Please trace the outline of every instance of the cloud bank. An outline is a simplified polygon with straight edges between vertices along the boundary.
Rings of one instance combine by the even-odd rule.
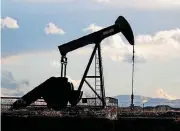
[[[19,26],[17,20],[14,19],[10,17],[4,17],[6,18],[1,18],[1,28],[6,28],[15,29],[19,28]]]
[[[25,93],[30,90],[29,86],[29,82],[26,80],[19,81],[15,80],[15,79],[11,72],[3,70],[1,72],[1,96],[20,96],[24,94]]]
[[[16,93],[20,92],[21,94],[26,92],[36,86],[48,78],[52,76],[60,76],[60,56],[58,50],[52,50],[54,51],[23,53],[25,54],[18,54],[14,56],[3,57],[1,60],[2,67],[2,71],[5,70],[14,74],[4,75],[7,74],[6,72],[3,76],[4,87],[2,88],[2,92],[5,95],[17,95]],[[165,61],[170,61],[177,58],[180,58],[180,29],[171,29],[173,30],[161,31],[154,34],[155,35],[142,34],[135,37],[136,46],[135,47],[136,54],[135,59],[136,62],[143,63],[153,61],[161,62],[167,60]],[[109,63],[116,62],[126,62],[131,63],[132,53],[132,46],[130,45],[124,40],[122,35],[117,34],[104,40],[102,44],[102,48],[103,58],[107,58]],[[77,58],[83,61],[89,58],[90,53],[92,52],[93,48],[87,47],[83,48],[70,53],[70,62],[75,62]],[[88,27],[83,31],[93,31],[101,29],[101,27],[94,24]],[[79,86],[80,78],[82,77],[76,77],[74,80],[74,76],[69,75],[72,77],[71,80],[75,86]],[[83,63],[85,63],[86,67],[86,61],[81,63],[77,63],[73,65],[73,69],[80,66],[80,71]],[[163,93],[161,89],[158,94],[160,95],[164,94],[163,97],[167,96],[170,100],[172,96],[166,93]],[[23,75],[27,73],[29,75]],[[38,74],[35,77],[34,74]],[[13,89],[9,87],[14,87]]]
[[[153,35],[143,34],[135,36],[135,62],[139,62],[142,63],[151,60],[160,61],[158,60],[165,61],[175,58],[180,57],[180,29],[178,28],[174,29],[165,31],[161,31],[157,32]],[[105,39],[102,43],[102,53],[106,56],[110,56],[113,61],[117,61],[132,62],[132,46],[127,43],[127,42],[122,35],[117,34],[115,35]],[[92,32],[97,31],[104,28],[95,24],[91,24],[86,28],[82,30]],[[93,49],[86,48],[86,50],[78,52],[84,54],[91,52],[87,50],[91,50]]]

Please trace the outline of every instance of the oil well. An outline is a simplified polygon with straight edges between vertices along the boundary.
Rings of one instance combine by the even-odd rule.
[[[136,130],[146,130],[150,131],[154,130],[163,131],[168,130],[179,131],[180,129],[179,124],[172,119],[168,119],[162,118],[158,119],[154,118],[138,118],[134,117],[134,119],[130,118],[121,118],[117,120],[117,113],[118,101],[117,99],[106,96],[105,91],[103,71],[103,65],[101,53],[101,44],[102,40],[118,33],[122,33],[133,48],[132,65],[132,89],[131,102],[130,106],[132,112],[134,108],[133,100],[134,98],[133,92],[134,72],[134,37],[132,29],[128,22],[123,16],[119,16],[113,25],[110,26],[103,29],[87,35],[59,46],[58,47],[61,57],[61,77],[51,77],[30,91],[22,97],[1,97],[1,118],[2,130],[10,131],[11,130],[24,130],[28,131],[37,130],[82,130],[82,131],[87,130],[96,130],[100,131],[101,130],[105,131],[114,130],[124,130],[129,131]],[[70,52],[90,44],[94,45],[92,53],[77,90],[74,89],[73,83],[69,82],[66,76],[66,68],[68,63],[67,61],[68,59],[66,55]],[[84,84],[87,84],[90,89],[95,93],[95,97],[87,98],[83,98],[83,92],[82,88]],[[92,64],[93,58],[95,62],[95,75],[91,76],[88,75],[88,72]],[[93,78],[96,84],[93,86],[87,81]],[[110,113],[110,117],[106,118]]]
[[[12,112],[15,110],[27,109],[31,106],[38,101],[42,102],[46,108],[56,111],[61,111],[69,109],[69,110],[74,109],[93,109],[101,111],[104,110],[113,109],[117,108],[118,104],[118,100],[114,98],[108,97],[105,94],[104,80],[102,59],[101,52],[101,44],[102,40],[120,32],[124,35],[127,40],[133,47],[133,61],[134,59],[134,36],[131,27],[128,22],[123,16],[119,16],[113,25],[110,26],[95,32],[82,37],[61,45],[58,47],[61,57],[61,77],[51,77],[36,87],[20,98],[12,98],[14,101],[8,110]],[[82,47],[89,45],[89,44],[93,44],[94,48],[91,55],[88,63],[81,80],[77,90],[74,89],[73,83],[69,82],[66,76],[66,69],[68,62],[67,54]],[[82,88],[83,84],[87,84],[90,89],[95,93],[95,97],[91,98],[82,98],[83,92]],[[87,75],[90,67],[94,58],[95,62],[95,75],[91,76]],[[94,79],[96,84],[93,87],[88,81],[88,79]],[[133,105],[133,94],[132,97],[132,101],[131,105]],[[134,65],[134,60],[133,63]],[[5,99],[7,98],[2,98]]]

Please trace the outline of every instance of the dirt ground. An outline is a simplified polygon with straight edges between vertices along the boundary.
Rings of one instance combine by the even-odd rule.
[[[36,130],[41,131],[41,130],[56,131],[64,131],[69,130],[74,131],[72,130],[84,131],[88,131],[86,130],[93,131],[137,131],[135,130],[142,131],[180,131],[180,119],[176,120],[172,118],[123,118],[119,118],[119,120],[111,120],[100,118],[79,118],[73,117],[75,118],[66,117],[60,118],[62,117],[44,117],[30,116],[32,117],[26,116],[22,117],[8,116],[1,116],[1,127],[2,131],[32,131]]]

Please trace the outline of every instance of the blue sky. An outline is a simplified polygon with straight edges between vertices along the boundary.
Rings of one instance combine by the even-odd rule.
[[[170,29],[177,28],[179,25],[178,21],[180,21],[178,9],[168,10],[164,10],[166,9],[155,11],[151,10],[133,9],[119,9],[115,8],[115,9],[108,7],[109,8],[102,7],[99,9],[94,9],[93,5],[89,5],[93,8],[83,8],[82,4],[78,5],[73,3],[53,3],[53,2],[49,4],[41,2],[42,3],[15,2],[2,0],[2,17],[11,16],[19,22],[20,28],[14,31],[6,29],[2,30],[2,40],[3,55],[10,51],[15,53],[23,51],[22,50],[26,51],[31,50],[39,50],[43,47],[47,49],[51,48],[52,50],[56,46],[60,44],[81,36],[85,34],[79,30],[82,28],[87,27],[90,23],[94,23],[104,26],[111,25],[118,16],[121,15],[125,16],[130,22],[134,30],[134,34],[147,34],[145,33],[151,34],[156,32],[160,30],[165,30]],[[45,25],[52,21],[65,30],[68,34],[62,37],[56,36],[46,36],[43,31]],[[12,43],[12,41],[17,44],[10,45],[14,47],[8,48],[9,44],[3,44],[4,43]],[[14,39],[8,39],[9,37],[12,38],[14,37]]]
[[[2,83],[1,88],[3,94],[12,95],[18,94],[18,92],[22,94],[33,88],[51,76],[59,75],[60,67],[58,63],[60,59],[60,55],[57,46],[64,43],[87,34],[94,31],[98,28],[112,25],[118,16],[122,15],[128,20],[131,25],[135,35],[137,52],[135,72],[135,93],[138,94],[153,97],[180,98],[180,72],[178,69],[180,65],[180,4],[178,0],[173,2],[166,0],[166,2],[148,3],[150,1],[134,0],[127,0],[127,2],[115,0],[108,3],[106,0],[87,0],[86,2],[81,0],[70,0],[65,2],[62,0],[22,0],[24,1],[18,0],[2,0],[1,15],[1,21],[4,21],[5,26],[1,28],[1,59]],[[120,94],[131,94],[131,64],[129,60],[131,57],[131,51],[127,51],[127,49],[131,50],[131,47],[126,44],[124,48],[120,42],[121,36],[117,35],[104,42],[104,47],[108,49],[104,51],[103,59],[106,91],[107,95],[114,96]],[[87,62],[92,48],[91,49],[89,46],[78,50],[69,54],[68,74],[76,85],[81,78]],[[65,34],[54,33],[46,34],[44,30],[45,28],[51,21],[58,29],[64,30]],[[6,17],[12,18],[12,19],[17,21],[18,28],[7,28]],[[87,32],[82,30],[86,28],[90,29]],[[164,92],[158,92],[161,88]],[[120,47],[116,47],[119,43]],[[93,24],[95,26],[89,26]]]

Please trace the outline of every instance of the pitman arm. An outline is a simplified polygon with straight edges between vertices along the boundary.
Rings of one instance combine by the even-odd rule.
[[[121,32],[125,37],[131,45],[134,45],[134,36],[131,28],[129,24],[126,19],[122,16],[119,16],[117,20],[116,20],[114,25],[108,27],[98,31],[82,37],[78,39],[71,41],[62,45],[58,46],[60,52],[62,56],[67,56],[65,55],[69,52],[85,46],[89,44],[96,44],[96,42],[101,41],[106,38],[117,33]]]

